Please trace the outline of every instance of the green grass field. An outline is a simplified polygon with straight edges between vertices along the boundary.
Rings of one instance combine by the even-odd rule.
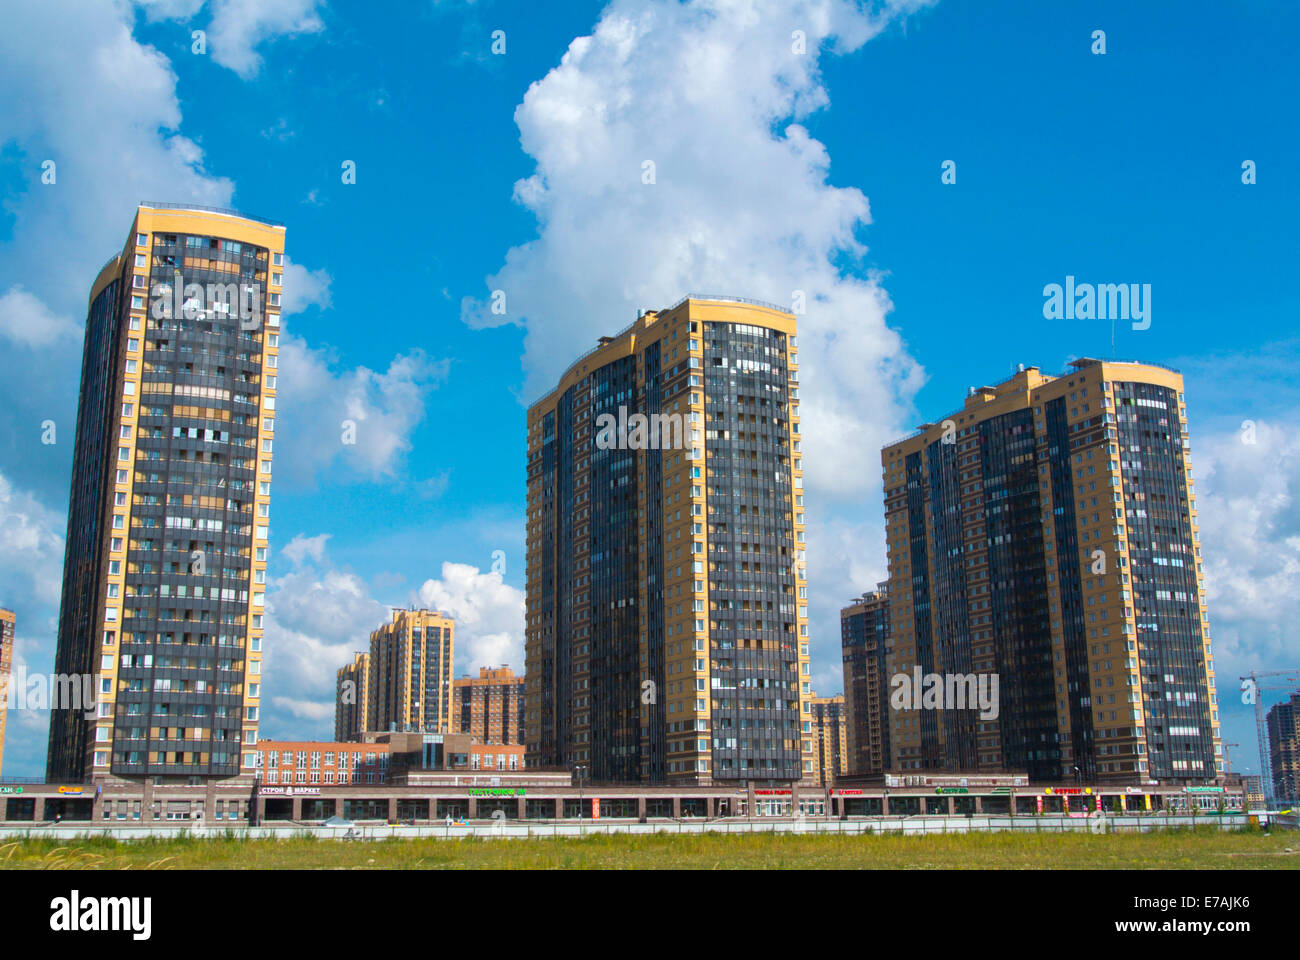
[[[45,837],[0,844],[0,867],[11,869],[364,869],[942,869],[1300,869],[1300,842],[1296,833],[1249,830],[1222,832],[1207,828],[1190,828],[1143,834],[957,834],[922,837],[805,835],[597,835],[570,839],[450,840],[422,839],[351,842],[300,837],[266,840],[175,838],[123,842],[95,837],[69,844]]]

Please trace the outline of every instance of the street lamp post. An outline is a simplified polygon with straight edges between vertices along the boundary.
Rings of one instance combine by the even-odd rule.
[[[587,772],[587,766],[580,764],[575,766],[575,774],[578,780],[579,794],[579,808],[580,832],[583,832],[584,806],[583,789],[582,791],[583,781]]]

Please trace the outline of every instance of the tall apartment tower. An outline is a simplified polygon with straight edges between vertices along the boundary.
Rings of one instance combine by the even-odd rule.
[[[3,759],[7,718],[7,709],[9,686],[11,676],[13,647],[14,643],[16,618],[14,612],[0,607],[0,770],[3,770]]]
[[[466,677],[456,679],[453,684],[454,714],[453,732],[468,733],[473,742],[484,744],[523,744],[523,715],[525,699],[525,678],[514,674],[509,667],[504,665],[499,668],[480,668],[478,678]]]
[[[149,202],[139,206],[122,251],[110,259],[92,284],[85,330],[55,672],[95,677],[94,707],[52,710],[46,775],[53,780],[154,777],[176,782],[252,775],[261,699],[260,679],[285,230],[283,226],[215,208]]]
[[[336,699],[335,740],[339,742],[359,742],[364,732],[375,729],[367,714],[370,684],[370,660],[368,652],[357,652],[352,662],[341,667],[336,673]]]
[[[813,773],[810,721],[802,460],[799,420],[795,316],[777,307],[731,297],[686,298],[666,310],[649,312],[575,361],[552,391],[529,408],[527,476],[526,755],[529,766],[586,766],[592,781],[690,783],[796,781]]]
[[[890,609],[887,581],[878,584],[875,591],[866,593],[841,610],[841,642],[847,739],[848,773],[855,776],[879,775],[888,771],[891,764],[889,730],[889,674],[887,662]]]
[[[812,781],[817,785],[830,785],[834,780],[847,774],[849,759],[845,702],[845,696],[819,697],[814,692],[809,699],[813,753],[813,772]]]
[[[889,674],[998,675],[997,718],[969,709],[931,709],[919,694],[890,713],[891,768],[1024,772],[1041,780],[1205,782],[1222,773],[1220,728],[1182,378],[1176,371],[1150,364],[1079,359],[1061,376],[1048,376],[1031,366],[998,385],[972,388],[961,409],[882,450],[892,632]]]
[[[1289,700],[1276,704],[1268,711],[1266,719],[1274,797],[1280,800],[1290,800],[1300,799],[1300,691],[1291,695]]]
[[[374,731],[452,733],[452,688],[454,653],[454,620],[435,611],[393,609],[391,621],[372,632],[370,642],[366,722]]]

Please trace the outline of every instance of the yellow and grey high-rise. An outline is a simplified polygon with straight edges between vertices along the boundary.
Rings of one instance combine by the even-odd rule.
[[[391,621],[372,632],[368,657],[367,702],[365,721],[368,729],[378,731],[451,733],[453,701],[452,690],[454,655],[454,620],[435,611],[394,609]]]
[[[1205,782],[1222,773],[1220,727],[1182,376],[1155,364],[1080,359],[1059,377],[1025,367],[1002,384],[972,388],[961,409],[882,450],[888,546],[892,675],[998,675],[997,718],[970,709],[934,708],[919,698],[892,700],[888,726],[893,769],[1018,770],[1042,780]]]
[[[889,770],[891,761],[888,722],[889,676],[887,668],[887,655],[890,640],[888,582],[878,583],[875,591],[865,593],[841,610],[841,642],[844,694],[847,731],[848,774],[858,776],[880,775]]]
[[[526,675],[525,740],[529,766],[584,766],[592,781],[700,783],[797,780],[815,777],[811,729],[796,317],[778,307],[733,297],[688,297],[668,309],[649,312],[575,361],[553,390],[528,410]]]
[[[0,607],[0,768],[2,770],[7,718],[7,710],[9,687],[11,680],[12,658],[15,635],[16,616],[12,611]]]
[[[339,742],[359,742],[363,733],[377,728],[367,716],[370,685],[370,656],[368,652],[356,652],[353,661],[338,669],[336,676],[335,740]]]
[[[810,698],[810,710],[813,747],[813,781],[818,785],[830,786],[836,779],[848,775],[849,747],[847,728],[847,712],[845,708],[845,696],[818,697],[814,691]]]
[[[252,775],[260,707],[262,650],[285,227],[217,208],[165,203],[140,204],[122,250],[102,268],[91,289],[85,331],[55,672],[94,678],[94,706],[59,704],[52,711],[46,776],[52,779],[82,780],[112,776],[192,780]]]

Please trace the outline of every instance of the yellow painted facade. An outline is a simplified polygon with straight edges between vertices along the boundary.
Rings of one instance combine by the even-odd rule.
[[[829,786],[838,778],[848,774],[850,750],[847,721],[846,697],[842,694],[829,697],[819,697],[814,692],[809,699],[811,718],[811,736],[815,762],[813,782],[820,786]]]
[[[366,658],[369,674],[366,686],[366,730],[383,731],[448,733],[452,730],[454,642],[454,620],[435,611],[393,609],[391,620],[371,633],[369,653]]]
[[[13,648],[15,636],[16,618],[14,612],[0,607],[0,770],[3,770],[3,760],[7,719],[8,694],[11,677]]]

